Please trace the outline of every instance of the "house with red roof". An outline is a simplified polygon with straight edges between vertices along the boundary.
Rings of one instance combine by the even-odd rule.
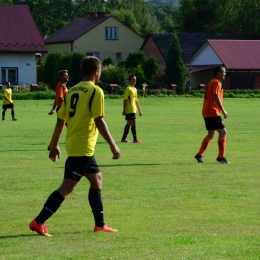
[[[26,5],[15,5],[8,4],[4,5],[0,5],[0,79],[0,83],[4,84],[8,81],[10,81],[12,85],[28,85],[37,83],[36,80],[36,53],[46,53],[47,51],[42,36],[41,36],[32,16],[29,7]]]
[[[193,55],[189,61],[189,63],[193,68],[191,72],[191,85],[194,89],[200,84],[206,85],[213,78],[213,67],[221,65],[225,66],[227,71],[225,80],[223,83],[224,88],[229,89],[256,89],[260,88],[260,40],[230,40],[208,39],[198,51]]]
[[[138,34],[128,27],[112,16],[106,15],[106,12],[92,12],[85,18],[76,19],[53,34],[45,39],[45,44],[48,50],[48,54],[57,51],[68,53],[78,52],[97,57],[102,61],[106,58],[111,57],[115,62],[126,59],[130,52],[138,51],[143,43],[144,39]],[[44,59],[47,57],[44,54]]]

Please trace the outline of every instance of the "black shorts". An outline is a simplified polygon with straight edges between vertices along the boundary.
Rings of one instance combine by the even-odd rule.
[[[136,118],[136,114],[134,113],[129,113],[131,114],[126,114],[125,116],[125,120],[135,120]]]
[[[56,114],[58,112],[61,107],[62,106],[57,106],[56,109]]]
[[[94,156],[89,157],[87,156],[83,156],[79,157],[68,157],[65,164],[64,179],[66,179],[70,178],[79,182],[80,180],[84,175],[84,174],[89,173],[95,174],[100,172],[99,168],[97,164]]]
[[[8,104],[2,105],[2,109],[13,109],[14,108],[14,104],[12,103],[13,104]]]
[[[215,117],[212,117],[204,118],[205,124],[207,130],[211,130],[224,129],[225,127],[224,123],[221,117],[219,116]]]

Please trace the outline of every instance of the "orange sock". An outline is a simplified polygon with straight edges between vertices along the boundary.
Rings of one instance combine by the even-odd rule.
[[[203,139],[198,155],[199,154],[201,156],[203,156],[203,154],[209,145],[211,140],[206,137]]]
[[[226,138],[218,138],[218,139],[219,155],[217,156],[221,159],[222,159],[226,156],[223,155],[225,155],[226,145]]]

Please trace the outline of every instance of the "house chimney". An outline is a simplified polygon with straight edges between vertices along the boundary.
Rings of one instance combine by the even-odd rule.
[[[104,11],[99,11],[101,12],[97,12],[99,18],[100,17],[106,17],[106,12]]]
[[[90,12],[88,15],[88,19],[91,19],[96,17],[96,12]]]

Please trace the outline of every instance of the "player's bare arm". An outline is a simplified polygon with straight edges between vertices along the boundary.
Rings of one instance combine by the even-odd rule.
[[[65,124],[65,121],[59,118],[58,118],[53,135],[52,142],[52,146],[49,154],[49,158],[54,162],[56,162],[60,157],[61,152],[60,154],[59,144],[59,140]]]
[[[219,108],[220,108],[225,119],[226,118],[228,117],[228,114],[225,110],[220,100],[218,95],[216,93],[214,96],[214,100]]]
[[[142,116],[142,112],[138,101],[136,101],[136,105],[139,112],[139,116]]]
[[[51,110],[48,114],[51,115],[53,114],[56,107],[56,101],[55,99]]]
[[[123,105],[123,110],[122,115],[125,116],[126,114],[126,113],[127,100],[125,100],[124,98]]]
[[[113,154],[112,160],[113,159],[119,159],[120,155],[120,150],[117,146],[113,138],[110,133],[105,121],[104,120],[102,117],[98,117],[94,119],[96,127],[98,128],[99,132],[106,141],[110,146],[111,151]]]

